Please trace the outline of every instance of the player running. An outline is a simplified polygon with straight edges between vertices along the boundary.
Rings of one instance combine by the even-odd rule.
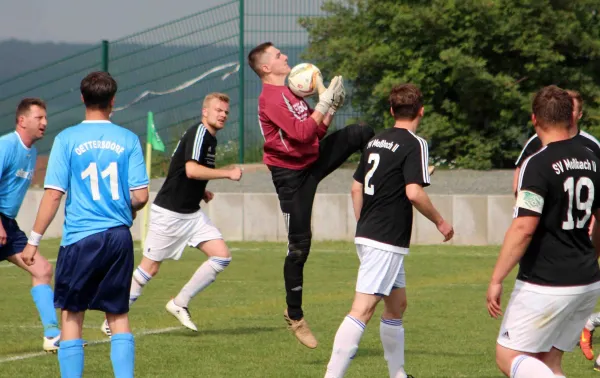
[[[533,377],[540,378],[565,377],[561,365],[563,353],[574,348],[588,316],[593,310],[600,295],[600,269],[598,263],[599,246],[595,250],[588,235],[588,228],[592,216],[600,216],[597,188],[600,187],[600,159],[573,137],[570,132],[574,121],[573,102],[569,93],[555,86],[548,86],[539,91],[534,99],[532,120],[537,134],[544,147],[523,162],[519,178],[515,217],[507,233],[493,272],[487,295],[488,313],[495,318],[502,314],[501,308],[502,282],[518,262],[520,266],[516,282],[497,337],[496,360],[501,371],[507,376],[515,378]],[[594,243],[600,236],[600,229],[594,226],[593,235]]]
[[[54,305],[62,310],[62,336],[58,357],[62,377],[81,377],[84,369],[82,330],[85,310],[98,310],[105,313],[113,333],[111,341],[111,359],[115,377],[132,378],[134,373],[134,340],[128,320],[128,300],[134,256],[133,242],[130,230],[135,213],[145,205],[148,199],[148,179],[138,135],[110,122],[109,117],[113,107],[117,84],[107,72],[94,72],[83,78],[80,88],[86,110],[84,121],[59,133],[56,137],[50,154],[44,186],[45,190],[28,243],[23,253],[23,259],[28,266],[36,265],[42,257],[37,252],[37,247],[44,233],[56,214],[63,195],[68,192],[62,238],[56,268]]]
[[[17,224],[16,218],[35,172],[37,153],[34,143],[43,137],[47,126],[46,105],[40,98],[25,98],[19,104],[16,111],[16,131],[0,138],[0,261],[6,260],[28,272],[32,277],[32,285],[31,294],[36,305],[44,329],[43,344],[43,350],[50,352],[57,352],[60,339],[60,332],[53,302],[54,295],[50,285],[52,278],[52,266],[45,258],[41,257],[30,267],[23,262],[22,252],[27,242],[27,237]]]
[[[201,122],[189,128],[182,137],[174,151],[167,176],[151,207],[149,230],[144,246],[142,261],[133,274],[129,299],[129,305],[133,304],[140,296],[143,288],[152,278],[156,276],[163,261],[168,259],[179,260],[186,246],[197,248],[204,252],[208,258],[198,269],[176,297],[170,300],[166,305],[166,310],[178,319],[187,328],[197,332],[197,326],[193,323],[188,307],[190,300],[209,286],[224,269],[231,263],[231,254],[220,232],[200,208],[200,201],[209,202],[213,197],[213,193],[206,190],[207,182],[214,179],[227,179],[239,181],[243,174],[239,167],[228,169],[215,169],[215,153],[217,144],[216,133],[223,129],[229,114],[229,97],[222,93],[209,93],[203,101]],[[111,331],[106,321],[101,328],[110,337]]]
[[[321,88],[318,103],[313,111],[304,99],[293,94],[284,83],[290,70],[287,57],[269,41],[255,47],[248,55],[248,63],[262,81],[262,90],[258,101],[259,125],[265,140],[263,160],[270,170],[288,232],[288,249],[284,265],[284,274],[287,308],[284,312],[284,317],[290,328],[300,342],[310,348],[316,348],[318,343],[305,320],[302,307],[303,283],[303,269],[308,257],[312,240],[311,225],[312,207],[319,182],[342,164],[352,154],[361,150],[374,133],[371,127],[352,125],[326,135],[335,113],[343,104],[345,93],[341,77],[334,77],[328,88]]]
[[[408,378],[404,369],[404,331],[402,318],[407,305],[404,257],[409,253],[413,216],[413,206],[422,214],[434,223],[447,241],[453,237],[453,229],[436,210],[423,188],[430,184],[428,169],[428,143],[415,133],[424,112],[422,95],[419,89],[410,83],[393,87],[389,97],[391,115],[396,119],[394,127],[381,132],[368,142],[354,176],[351,193],[357,224],[355,243],[360,261],[355,296],[351,311],[344,319],[335,336],[332,354],[327,367],[326,378],[342,378],[357,351],[361,337],[379,302],[383,298],[385,306],[380,323],[380,335],[389,372],[391,378]]]

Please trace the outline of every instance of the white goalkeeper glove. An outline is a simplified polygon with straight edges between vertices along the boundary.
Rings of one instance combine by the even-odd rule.
[[[319,101],[315,108],[315,110],[325,115],[326,115],[334,103],[339,103],[340,99],[345,93],[341,76],[335,76],[332,80],[328,88],[323,91],[321,90],[325,87],[321,84],[318,84],[319,97]]]

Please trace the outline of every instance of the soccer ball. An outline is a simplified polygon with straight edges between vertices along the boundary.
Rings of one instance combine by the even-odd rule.
[[[318,67],[310,63],[301,63],[292,68],[292,69],[288,76],[288,86],[293,93],[301,97],[308,97],[313,95],[318,92],[318,85],[322,84],[323,80],[321,72]]]

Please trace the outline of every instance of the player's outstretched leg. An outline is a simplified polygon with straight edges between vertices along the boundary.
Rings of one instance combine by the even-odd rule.
[[[37,255],[34,265],[28,266],[23,262],[20,252],[7,258],[7,260],[30,273],[32,277],[32,285],[31,294],[39,314],[44,329],[43,342],[43,349],[48,352],[56,353],[58,351],[60,339],[60,331],[54,305],[54,295],[50,284],[52,280],[52,266],[42,255]]]
[[[360,293],[356,292],[350,313],[345,317],[338,330],[335,336],[331,357],[327,367],[325,378],[342,378],[345,374],[358,349],[359,344],[366,326],[372,315],[381,297],[375,295]]]
[[[398,287],[393,289],[388,297],[384,297],[385,309],[381,317],[380,326],[380,336],[384,352],[384,357],[387,362],[389,373],[391,378],[403,378],[408,377],[404,369],[405,359],[405,335],[402,318],[407,306],[406,288],[402,287]]]
[[[600,313],[594,313],[589,317],[583,330],[580,337],[580,347],[585,357],[589,360],[593,360],[594,356],[592,340],[594,330],[596,326],[600,325]]]
[[[133,273],[129,298],[129,307],[138,299],[141,294],[143,289],[155,275],[156,276],[159,270],[161,262],[154,261],[144,256],[140,264]],[[108,320],[105,319],[101,327],[102,332],[108,336],[111,337],[113,333],[110,328]]]
[[[58,357],[61,374],[61,377],[82,377],[84,368],[84,342],[82,339],[82,331],[84,316],[85,312],[74,312],[63,310],[61,314],[63,330],[62,331],[62,338],[58,352]]]
[[[167,311],[177,318],[184,326],[196,332],[198,327],[193,323],[188,309],[189,301],[205,289],[216,280],[217,275],[225,270],[231,261],[231,255],[225,242],[221,239],[215,239],[200,243],[197,247],[207,255],[208,259],[201,265],[175,298],[168,302],[166,307]]]
[[[111,360],[115,378],[134,378],[135,351],[135,342],[129,326],[128,314],[113,314],[107,313],[106,317],[113,332],[111,339]]]

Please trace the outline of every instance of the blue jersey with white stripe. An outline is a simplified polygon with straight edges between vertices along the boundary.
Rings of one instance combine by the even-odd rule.
[[[174,212],[185,214],[196,212],[200,209],[200,201],[202,200],[207,184],[207,180],[196,180],[187,177],[185,167],[187,162],[191,161],[209,168],[215,168],[215,155],[217,140],[202,123],[189,128],[180,140],[173,154],[166,179],[157,196],[154,203],[158,206]]]
[[[148,186],[148,178],[142,151],[138,136],[126,129],[107,121],[85,121],[80,124],[63,130],[55,139],[49,159],[45,181],[45,188],[67,192],[65,211],[65,220],[61,245],[70,245],[87,236],[115,227],[124,225],[130,227],[132,222],[130,190],[141,189]]]
[[[29,148],[25,146],[17,132],[14,132],[0,137],[0,212],[7,217],[15,219],[17,215],[29,187],[34,174],[37,155],[36,147]]]

